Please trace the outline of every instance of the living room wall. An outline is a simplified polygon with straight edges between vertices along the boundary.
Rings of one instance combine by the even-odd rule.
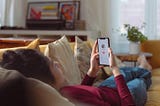
[[[95,0],[91,0],[93,1],[91,3],[90,0],[80,0],[81,2],[80,19],[86,21],[86,29],[89,30],[97,31],[102,32],[106,32],[108,26],[105,25],[110,25],[107,17],[111,15],[109,15],[107,14],[109,10],[108,8],[110,3],[107,2],[111,1],[113,0],[103,0],[99,1]],[[27,2],[31,2],[48,1],[55,1],[53,0],[26,0],[28,1],[22,0],[6,0],[9,2],[9,6],[7,6],[7,12],[5,7],[5,16],[4,20],[5,20],[4,24],[1,25],[14,26],[20,26],[24,27],[25,25],[26,16],[27,8]],[[64,1],[69,1],[67,0],[63,0]],[[59,0],[59,1],[63,1],[61,0]]]

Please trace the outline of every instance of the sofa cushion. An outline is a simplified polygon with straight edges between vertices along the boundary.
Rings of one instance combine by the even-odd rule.
[[[76,61],[78,64],[80,70],[81,76],[82,80],[83,79],[87,72],[90,66],[90,59],[92,48],[89,42],[83,41],[78,37],[76,36],[75,44],[74,49],[74,55],[76,59]]]
[[[153,70],[152,75],[153,76],[159,76],[160,78],[160,68],[157,68]]]
[[[47,46],[47,44],[43,45],[39,45],[40,52],[44,54],[45,50]]]
[[[148,41],[143,41],[145,42],[141,43],[141,51],[146,52],[152,53],[153,57],[152,55],[150,62],[153,68],[153,69],[158,68],[160,68],[160,49],[159,44],[160,46],[160,40],[146,40]]]
[[[147,102],[145,105],[146,106],[160,106],[160,91],[148,91],[147,94],[148,95]]]
[[[54,61],[55,61],[59,62],[62,67],[62,70],[65,77],[66,75],[67,80],[71,83],[69,84],[80,84],[81,80],[80,73],[78,66],[74,57],[73,52],[70,47],[69,43],[66,37],[64,35],[62,38],[51,43],[49,43],[45,51],[45,55],[49,57]]]
[[[160,69],[154,69],[152,72],[152,84],[147,93],[148,98],[147,101],[146,105],[144,106],[159,106],[160,104],[160,100],[159,102],[160,96],[160,86],[159,81],[160,83],[160,77],[159,79],[160,75],[159,77],[160,73]]]
[[[39,39],[36,39],[32,41],[29,45],[21,47],[17,47],[11,48],[0,49],[0,60],[1,60],[4,52],[8,50],[12,50],[21,49],[38,49],[39,51]]]
[[[149,87],[149,91],[160,91],[160,86],[159,82],[160,84],[160,80],[159,76],[152,76],[152,84],[150,88]]]

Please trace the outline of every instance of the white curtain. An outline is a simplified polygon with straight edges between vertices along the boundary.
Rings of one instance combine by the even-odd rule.
[[[4,7],[5,3],[4,0],[1,0],[0,3],[0,8],[1,6],[0,13],[0,26],[4,25],[4,12],[5,8]]]
[[[145,34],[149,36],[147,37],[150,39],[157,39],[158,38],[157,31],[157,0],[146,0],[145,5],[145,21],[147,25],[146,26],[145,30]]]
[[[119,27],[119,0],[81,0],[82,5],[81,6],[81,19],[84,19],[86,21],[87,29],[88,30],[96,31],[99,32],[96,37],[95,35],[94,38],[99,36],[102,35],[102,36],[105,35],[109,36],[111,41],[111,47],[112,47],[114,51],[118,51],[117,46],[119,46],[119,43],[122,43],[123,45],[123,41],[119,40],[120,37],[118,32],[114,32],[113,29],[118,29]],[[124,48],[125,47],[121,48],[124,49]]]
[[[129,48],[128,46],[128,42],[125,37],[120,36],[118,32],[113,31],[113,29],[119,29],[120,27],[120,6],[121,0],[81,0],[82,5],[81,6],[81,19],[82,19],[86,20],[87,24],[87,29],[90,30],[96,31],[102,33],[97,34],[96,38],[97,37],[101,34],[104,35],[104,34],[109,36],[111,40],[111,45],[114,51],[117,52],[128,52]],[[158,7],[157,4],[158,0],[145,0],[145,9],[144,7],[145,12],[144,14],[145,18],[145,20],[144,18],[146,24],[145,29],[145,35],[147,35],[149,39],[159,39],[160,37],[157,33],[157,25],[159,24],[157,21],[157,11]]]
[[[81,17],[82,21],[83,19],[85,20],[87,25],[87,29],[92,30],[94,30],[100,32],[106,32],[107,27],[105,23],[107,23],[107,13],[106,15],[107,9],[107,1],[109,0],[81,0]]]
[[[25,27],[26,12],[27,10],[27,0],[1,0],[2,4],[3,3],[1,15],[2,16],[1,18],[2,22],[2,26],[12,26]]]

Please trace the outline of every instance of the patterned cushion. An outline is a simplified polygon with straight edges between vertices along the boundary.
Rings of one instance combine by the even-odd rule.
[[[74,55],[78,64],[80,70],[81,76],[82,80],[83,79],[89,68],[90,64],[90,57],[92,49],[90,44],[88,43],[90,42],[85,42],[81,40],[81,39],[76,36],[75,44],[74,51]]]

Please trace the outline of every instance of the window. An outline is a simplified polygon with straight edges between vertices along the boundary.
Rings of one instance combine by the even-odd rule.
[[[4,16],[5,11],[4,13],[5,7],[5,0],[0,0],[0,8],[1,6],[0,13],[0,26],[4,25],[4,18],[5,14]]]
[[[149,39],[156,39],[160,38],[160,0],[120,0],[120,26],[122,26],[124,24],[129,24],[134,25],[140,27],[143,23],[147,23],[146,24],[145,28],[143,32],[147,35]]]
[[[140,27],[145,21],[144,22],[145,8],[145,0],[121,0],[120,5],[120,26],[123,26],[123,24],[128,24]]]
[[[160,0],[158,0],[157,3],[157,35],[159,39],[160,37]]]

